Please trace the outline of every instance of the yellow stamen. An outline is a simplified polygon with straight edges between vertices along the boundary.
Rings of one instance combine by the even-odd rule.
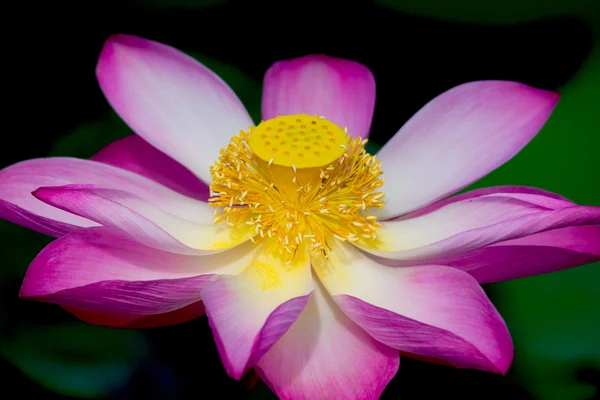
[[[303,115],[279,116],[261,123],[258,127],[241,132],[239,136],[234,137],[226,148],[221,150],[221,156],[211,167],[212,177],[210,204],[215,207],[215,223],[225,222],[232,226],[247,229],[250,225],[253,243],[269,240],[284,258],[292,260],[299,246],[306,242],[309,248],[326,256],[331,249],[332,241],[338,240],[365,243],[375,240],[378,224],[375,216],[370,215],[369,208],[383,208],[383,193],[377,191],[382,185],[380,162],[364,150],[366,140],[348,137],[341,128],[321,117]],[[316,154],[308,152],[301,157],[292,152],[294,142],[300,147],[302,138],[308,138],[312,147],[319,140],[320,151]],[[271,152],[276,139],[280,142],[276,152]]]

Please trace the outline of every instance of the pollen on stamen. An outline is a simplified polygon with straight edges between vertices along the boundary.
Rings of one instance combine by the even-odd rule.
[[[258,127],[249,129],[232,138],[230,144],[221,151],[221,157],[210,167],[213,180],[209,202],[215,209],[215,223],[225,222],[236,229],[244,229],[255,244],[265,240],[275,244],[282,258],[289,260],[294,257],[298,248],[305,240],[309,242],[312,250],[328,256],[333,239],[355,243],[376,240],[375,232],[380,226],[377,222],[377,218],[369,213],[369,208],[383,208],[383,193],[376,191],[382,186],[383,180],[379,162],[364,150],[366,140],[348,137],[343,129],[322,117],[302,115],[280,116],[263,122]],[[309,138],[308,147],[325,138],[334,145],[307,152],[299,159],[296,152],[273,147],[276,137]],[[281,141],[281,147],[294,141]]]

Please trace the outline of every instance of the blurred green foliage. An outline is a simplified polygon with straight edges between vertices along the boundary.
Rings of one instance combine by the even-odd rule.
[[[136,331],[117,330],[88,325],[83,323],[51,326],[19,331],[12,340],[6,340],[0,344],[0,352],[7,360],[32,379],[44,386],[61,394],[82,398],[101,398],[125,384],[129,379],[134,369],[147,353],[146,343],[142,335]]]

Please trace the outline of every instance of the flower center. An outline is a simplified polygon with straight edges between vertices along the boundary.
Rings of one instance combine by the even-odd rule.
[[[281,255],[291,260],[300,246],[327,256],[331,249],[331,241],[369,242],[376,239],[375,231],[380,226],[369,212],[369,208],[382,208],[384,194],[377,191],[383,184],[380,162],[364,150],[366,139],[348,137],[345,130],[322,117],[303,115],[290,115],[265,121],[233,138],[226,148],[222,149],[220,158],[211,166],[212,178],[210,204],[215,207],[215,224],[224,222],[237,229],[247,232],[251,241],[256,243],[266,240],[275,245]]]
[[[348,143],[349,139],[345,131],[333,123],[321,117],[312,117],[304,115],[292,115],[290,116],[281,116],[263,122],[251,132],[249,139],[250,148],[258,157],[275,165],[289,167],[304,168],[319,167],[327,165],[339,158],[344,152]]]

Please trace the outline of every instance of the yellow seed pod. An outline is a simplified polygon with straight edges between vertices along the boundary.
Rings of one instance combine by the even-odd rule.
[[[345,131],[334,123],[322,117],[299,114],[298,115],[280,116],[260,123],[257,127],[252,129],[248,141],[251,149],[259,158],[272,164],[288,167],[305,168],[321,167],[329,164],[342,156],[348,143],[348,137]]]

